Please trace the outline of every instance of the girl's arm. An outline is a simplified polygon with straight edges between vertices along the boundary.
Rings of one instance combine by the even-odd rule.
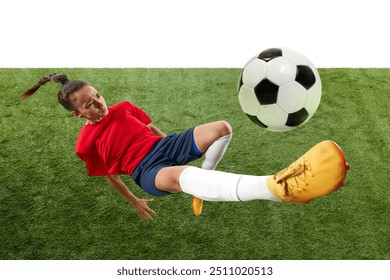
[[[148,203],[154,200],[144,199],[140,199],[135,196],[128,188],[118,175],[106,175],[104,177],[109,184],[115,189],[130,203],[136,208],[138,214],[141,219],[149,220],[153,220],[152,216],[149,214],[155,214],[155,212],[147,206],[147,202]]]
[[[148,124],[150,125],[146,125],[149,127],[153,134],[156,134],[154,135],[165,137],[166,135],[159,129],[155,126],[151,124]]]

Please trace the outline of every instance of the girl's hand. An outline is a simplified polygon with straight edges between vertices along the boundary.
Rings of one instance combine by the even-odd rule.
[[[131,204],[135,207],[138,214],[141,220],[145,220],[149,221],[153,220],[153,216],[152,218],[151,214],[156,214],[152,209],[148,207],[147,203],[154,201],[150,199],[137,199]]]
[[[106,175],[104,177],[109,184],[114,188],[129,202],[135,207],[138,214],[142,221],[143,220],[149,220],[147,221],[153,220],[152,216],[149,214],[156,214],[153,210],[148,207],[147,203],[148,203],[154,200],[146,199],[140,199],[138,198],[131,192],[120,178],[119,175]]]

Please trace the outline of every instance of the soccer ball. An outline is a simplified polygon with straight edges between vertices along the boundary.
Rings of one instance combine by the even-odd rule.
[[[260,126],[272,131],[288,131],[296,128],[307,122],[315,113],[319,105],[321,97],[321,81],[318,71],[310,60],[298,52],[287,48],[271,48],[265,50],[250,60],[243,68],[240,75],[238,89],[238,97],[240,105],[245,114],[255,123]]]

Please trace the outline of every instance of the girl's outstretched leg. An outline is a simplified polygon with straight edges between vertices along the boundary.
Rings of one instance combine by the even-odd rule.
[[[237,174],[211,170],[205,170],[195,167],[188,167],[180,174],[179,183],[183,192],[190,194],[207,201],[246,201],[258,199],[279,201],[279,199],[271,193],[267,186],[267,180],[269,176],[256,176]]]
[[[200,169],[196,167],[181,166],[167,167],[162,169],[158,172],[155,180],[157,188],[170,192],[184,192],[209,201],[246,201],[256,199],[261,199],[290,202],[301,204],[309,202],[314,199],[330,193],[337,190],[343,186],[347,171],[349,168],[344,155],[339,146],[335,142],[327,140],[319,143],[313,147],[301,157],[286,168],[274,175],[268,176],[255,176]]]

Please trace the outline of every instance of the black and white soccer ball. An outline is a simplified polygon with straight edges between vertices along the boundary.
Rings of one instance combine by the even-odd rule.
[[[240,105],[245,114],[255,123],[260,126],[272,131],[288,131],[296,128],[306,123],[315,113],[320,103],[321,97],[321,80],[318,72],[315,66],[308,58],[296,51],[286,48],[271,48],[263,51],[250,60],[243,68],[240,75],[238,89],[238,96]]]

